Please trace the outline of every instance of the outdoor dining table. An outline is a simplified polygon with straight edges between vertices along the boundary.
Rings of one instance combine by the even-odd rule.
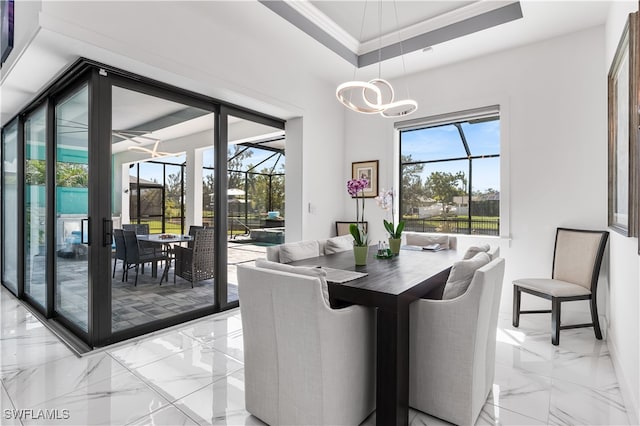
[[[143,241],[166,248],[167,252],[171,252],[171,246],[174,244],[180,244],[184,242],[188,242],[193,240],[193,237],[189,235],[173,234],[147,234],[145,235],[137,235],[137,239],[140,241]],[[157,277],[157,260],[152,263],[152,277]]]

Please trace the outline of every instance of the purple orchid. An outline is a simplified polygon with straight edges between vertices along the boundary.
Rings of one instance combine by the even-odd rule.
[[[366,233],[364,227],[364,208],[365,206],[364,189],[369,186],[369,180],[365,178],[360,179],[352,179],[347,182],[347,190],[349,195],[356,198],[356,224],[352,224],[350,228],[350,232],[354,238],[356,246],[366,246],[368,242]],[[362,214],[360,217],[358,198],[362,198]],[[358,193],[362,193],[360,197],[358,197]]]

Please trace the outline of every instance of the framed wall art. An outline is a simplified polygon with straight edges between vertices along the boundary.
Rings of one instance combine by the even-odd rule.
[[[638,111],[638,79],[639,75],[638,58],[638,13],[631,13],[629,17],[616,51],[608,76],[608,224],[610,228],[626,236],[637,236],[638,221],[637,206],[637,187]]]
[[[370,160],[372,161],[354,162],[352,164],[352,179],[366,178],[369,182],[369,186],[364,189],[364,198],[372,198],[378,196],[378,160]]]

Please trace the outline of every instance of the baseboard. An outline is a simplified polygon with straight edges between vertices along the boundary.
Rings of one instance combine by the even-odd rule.
[[[630,425],[640,425],[640,408],[632,392],[632,389],[625,375],[621,374],[624,370],[619,360],[617,346],[614,340],[611,335],[606,339],[614,369],[620,388]]]

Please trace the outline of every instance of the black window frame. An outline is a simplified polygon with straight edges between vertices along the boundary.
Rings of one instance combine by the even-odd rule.
[[[409,231],[479,235],[500,236],[501,211],[499,212],[496,226],[478,227],[474,229],[481,232],[472,233],[474,223],[485,223],[472,220],[473,188],[473,161],[491,158],[500,158],[500,152],[492,154],[473,155],[468,143],[462,124],[474,121],[473,112],[460,112],[434,117],[412,120],[404,126],[400,123],[396,123],[396,128],[399,134],[399,166],[398,170],[399,184],[399,215],[405,222],[405,230]],[[403,216],[403,171],[405,166],[441,163],[468,160],[467,170],[468,174],[467,191],[464,196],[468,198],[468,211],[466,219],[462,220],[458,218],[450,220],[446,219],[418,219],[414,221]],[[408,162],[403,162],[403,135],[408,133],[446,126],[455,126],[467,156],[422,160],[416,160]],[[499,109],[495,112],[487,114],[476,112],[478,121],[501,121]],[[443,232],[426,225],[426,222],[437,222],[448,222],[447,231]],[[487,107],[492,110],[497,107]],[[450,225],[454,224],[453,231]],[[421,222],[423,226],[417,226]],[[465,226],[461,227],[462,222]]]

